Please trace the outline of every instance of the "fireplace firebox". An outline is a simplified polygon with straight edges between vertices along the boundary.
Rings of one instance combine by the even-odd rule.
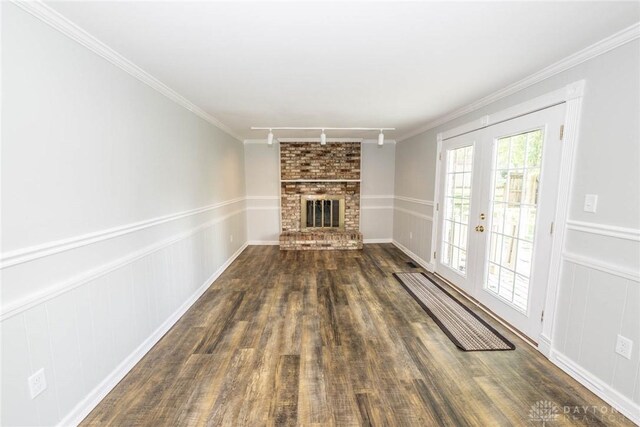
[[[317,229],[330,230],[344,230],[345,208],[345,199],[344,195],[301,195],[301,230]]]

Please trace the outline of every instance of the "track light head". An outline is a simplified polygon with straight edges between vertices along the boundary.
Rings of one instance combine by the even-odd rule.
[[[320,136],[320,144],[322,145],[326,145],[327,141],[326,140],[326,135],[323,128],[321,135]]]
[[[382,130],[380,130],[380,132],[378,136],[378,145],[381,146],[384,144],[384,135]]]
[[[267,141],[268,145],[272,145],[273,143],[274,136],[271,129],[270,129],[268,134]]]

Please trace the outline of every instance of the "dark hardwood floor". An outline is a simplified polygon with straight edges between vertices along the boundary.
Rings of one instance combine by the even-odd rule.
[[[83,425],[152,426],[207,425],[248,426],[276,425],[327,426],[373,425],[378,426],[475,426],[544,425],[530,417],[532,406],[541,401],[553,402],[561,410],[556,419],[545,425],[632,425],[622,415],[603,414],[601,408],[610,408],[528,345],[484,314],[484,318],[518,347],[515,351],[491,352],[461,352],[390,274],[399,271],[420,271],[405,264],[409,259],[391,244],[366,245],[363,251],[280,251],[274,246],[250,246],[85,420]],[[565,407],[591,407],[568,415],[563,413]]]

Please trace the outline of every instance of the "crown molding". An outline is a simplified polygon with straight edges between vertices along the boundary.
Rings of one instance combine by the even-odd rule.
[[[407,133],[395,139],[400,142],[427,131],[486,106],[560,73],[636,39],[640,38],[640,23],[636,23],[549,66],[492,94],[446,114],[435,119],[415,130]]]
[[[10,0],[17,6],[86,48],[100,56],[168,98],[239,141],[244,140],[231,129],[196,105],[126,58],[47,5],[40,0],[28,1]]]

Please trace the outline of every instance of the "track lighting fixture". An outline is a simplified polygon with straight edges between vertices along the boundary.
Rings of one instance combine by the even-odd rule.
[[[354,131],[358,132],[365,131],[379,131],[378,140],[378,145],[381,146],[384,144],[384,131],[392,131],[396,128],[371,128],[359,127],[361,128],[353,127],[349,128],[345,127],[251,127],[251,130],[269,130],[267,141],[268,145],[272,145],[274,137],[273,130],[298,131],[321,130],[320,139],[320,145],[327,145],[327,138],[325,132],[326,130],[337,131]]]

